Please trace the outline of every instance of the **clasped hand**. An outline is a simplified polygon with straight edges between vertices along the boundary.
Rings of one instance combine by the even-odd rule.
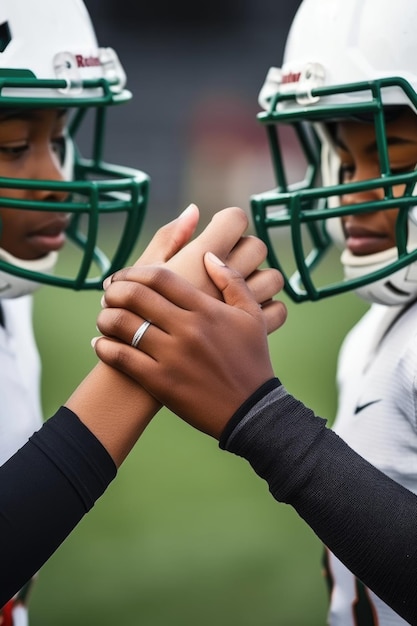
[[[230,251],[230,241],[224,244],[224,227],[241,219],[244,212],[234,208],[219,212],[202,234],[186,246],[167,263],[149,264],[146,252],[135,266],[118,272],[105,282],[104,307],[98,317],[97,326],[103,336],[93,342],[98,357],[107,364],[125,373],[171,410],[196,428],[218,438],[232,415],[259,386],[274,376],[269,354],[267,334],[281,326],[286,318],[286,305],[272,298],[283,288],[282,274],[272,269],[258,270],[258,266],[265,260],[266,252],[264,244],[254,237],[240,237]],[[137,349],[130,345],[133,335],[145,319],[151,322]],[[196,265],[205,270],[195,273]],[[219,256],[223,254],[227,265]]]

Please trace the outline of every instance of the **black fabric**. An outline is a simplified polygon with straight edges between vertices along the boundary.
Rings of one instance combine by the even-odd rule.
[[[105,449],[96,438],[68,408],[61,407],[54,417],[50,419],[30,438],[29,442],[0,468],[0,606],[4,605],[37,571],[59,546],[102,494],[116,474],[115,464]]]
[[[248,460],[258,475],[267,481],[270,491],[276,500],[292,505],[329,549],[361,580],[410,624],[417,624],[417,497],[382,473],[353,451],[348,445],[326,426],[326,422],[285,391],[282,386],[271,392],[248,412],[245,418],[241,415],[236,428],[222,444],[226,449]]]
[[[278,378],[274,378],[269,380],[254,392],[239,408],[231,418],[227,424],[219,440],[220,448],[225,449],[225,443],[231,433],[237,425],[246,415],[252,407],[256,405],[259,400],[266,395],[273,389],[282,385]]]

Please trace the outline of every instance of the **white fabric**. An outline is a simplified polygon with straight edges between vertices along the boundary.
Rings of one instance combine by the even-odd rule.
[[[347,336],[340,352],[338,372],[339,407],[334,429],[351,447],[375,466],[413,492],[417,494],[417,410],[416,406],[417,340],[417,303],[410,307],[391,325],[401,311],[400,307],[387,307],[375,304]],[[335,582],[332,598],[329,622],[332,626],[356,626],[352,613],[352,606],[356,599],[354,576],[331,554],[330,559],[330,570]],[[368,596],[378,617],[377,626],[397,626],[407,624],[372,593],[368,589]],[[357,407],[364,408],[355,414]]]
[[[13,613],[13,626],[27,626],[28,622],[28,613],[26,607],[20,604],[14,608]]]
[[[13,300],[2,301],[2,307],[4,312],[6,329],[0,326],[0,365],[2,374],[1,381],[0,424],[0,463],[4,463],[16,450],[26,443],[29,436],[41,426],[40,378],[40,361],[32,329],[32,300],[27,296]]]
[[[40,390],[40,361],[34,337],[32,326],[32,300],[30,296],[8,300],[3,300],[1,305],[3,309],[5,320],[5,327],[0,326],[0,366],[1,370],[0,409],[0,463],[2,464],[20,448],[25,444],[28,439],[42,424]],[[15,626],[26,626],[28,622],[27,608],[19,603],[13,612]]]

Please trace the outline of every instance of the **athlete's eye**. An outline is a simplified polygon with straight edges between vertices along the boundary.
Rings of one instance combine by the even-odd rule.
[[[0,145],[0,159],[10,161],[12,161],[19,158],[29,150],[29,144],[25,143],[21,143],[17,144],[6,144]]]
[[[413,165],[397,167],[392,167],[391,165],[391,173],[394,174],[402,174],[409,173],[415,170],[416,167],[414,163]]]
[[[354,175],[355,169],[353,165],[353,164],[342,163],[340,166],[339,171],[339,183],[343,184],[344,183],[351,181]]]
[[[52,147],[54,152],[57,156],[60,165],[63,165],[65,161],[66,147],[66,143],[64,135],[59,137],[55,138],[52,141]]]

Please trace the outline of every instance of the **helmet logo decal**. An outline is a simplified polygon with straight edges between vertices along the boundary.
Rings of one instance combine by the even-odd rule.
[[[286,84],[295,83],[299,82],[301,76],[301,72],[291,72],[291,71],[286,74],[282,74],[282,84]]]
[[[292,69],[282,74],[281,79],[281,85],[289,85],[297,83],[297,91],[304,92],[311,92],[311,89],[323,86],[325,78],[325,68],[319,63],[310,62],[298,70]]]
[[[314,62],[310,62],[301,67],[300,65],[291,68],[287,67],[282,70],[274,67],[270,68],[258,98],[259,102],[264,109],[268,109],[271,98],[280,93],[286,94],[294,92],[294,97],[297,103],[303,106],[315,104],[320,98],[316,95],[312,96],[312,90],[324,86],[325,82],[325,70],[322,64]]]
[[[86,57],[81,54],[76,54],[75,57],[77,64],[77,66],[81,68],[88,67],[96,67],[101,65],[100,59],[98,57],[92,56]]]
[[[66,86],[60,89],[60,92],[65,93],[78,94],[82,92],[83,86],[83,74],[84,70],[92,70],[94,75],[105,78],[109,82],[111,91],[116,92],[121,92],[126,84],[126,76],[122,66],[114,50],[110,48],[99,48],[96,54],[91,54],[87,56],[81,53],[74,53],[66,51],[60,52],[56,54],[53,60],[53,65],[56,78],[66,81]]]
[[[4,52],[7,47],[11,41],[11,34],[9,24],[8,22],[3,22],[0,26],[0,53]]]

